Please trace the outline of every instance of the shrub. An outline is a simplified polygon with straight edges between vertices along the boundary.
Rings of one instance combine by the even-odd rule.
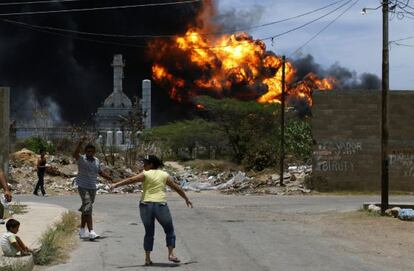
[[[165,151],[172,150],[175,156],[181,159],[188,159],[191,157],[186,157],[192,152],[195,147],[203,147],[208,148],[213,146],[218,148],[224,144],[223,140],[224,136],[219,129],[218,130],[215,123],[206,121],[201,119],[196,119],[192,120],[187,120],[176,122],[146,130],[145,129],[141,138],[144,143],[150,142],[155,143]],[[189,153],[184,154],[181,150],[188,149]]]
[[[292,155],[294,159],[299,161],[303,163],[308,161],[311,157],[312,153],[312,135],[311,126],[309,120],[305,119],[291,119],[287,123],[285,133],[285,143],[286,153]]]
[[[55,152],[55,146],[50,142],[45,140],[40,137],[30,137],[23,142],[23,146],[28,149],[36,153],[39,153],[40,150],[43,149],[47,152],[51,154],[54,154]]]

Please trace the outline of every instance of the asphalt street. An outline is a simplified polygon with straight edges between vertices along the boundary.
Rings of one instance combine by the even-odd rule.
[[[194,209],[187,208],[183,200],[173,193],[168,194],[168,202],[175,224],[177,239],[177,254],[183,262],[178,265],[168,262],[162,228],[157,223],[153,257],[154,266],[149,267],[143,266],[144,260],[143,241],[144,229],[139,217],[137,206],[139,195],[98,195],[95,206],[95,230],[103,236],[95,242],[81,241],[76,250],[72,252],[70,260],[65,264],[50,267],[46,270],[70,271],[143,270],[210,270],[318,270],[352,270],[393,271],[392,264],[378,264],[375,258],[365,258],[350,251],[344,250],[344,241],[323,233],[319,227],[301,220],[301,216],[325,213],[345,212],[359,209],[364,201],[378,201],[379,197],[367,196],[238,196],[222,195],[214,192],[189,194],[194,204]],[[45,198],[41,197],[16,195],[16,200],[42,202],[56,204],[72,210],[79,208],[80,200],[78,196],[54,196]],[[408,197],[395,197],[393,201],[407,201]]]

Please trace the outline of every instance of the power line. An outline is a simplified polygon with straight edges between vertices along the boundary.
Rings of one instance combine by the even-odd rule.
[[[146,45],[129,43],[123,43],[111,41],[107,41],[94,39],[90,38],[80,37],[58,33],[46,30],[33,28],[29,26],[23,25],[19,25],[27,29],[34,31],[43,33],[53,35],[80,40],[96,43],[104,44],[109,45],[116,45],[126,47],[140,48],[144,48],[148,47]],[[5,21],[7,20],[3,20],[1,21]]]
[[[148,45],[129,43],[121,43],[119,42],[107,41],[95,39],[83,37],[79,37],[74,35],[67,34],[55,32],[48,30],[31,27],[29,24],[23,24],[21,23],[16,25],[34,31],[42,33],[69,38],[91,42],[96,43],[111,45],[117,45],[126,47],[141,48],[146,48],[147,46]],[[211,49],[218,48],[218,47],[194,47],[190,49]],[[12,24],[16,24],[13,21],[4,19],[0,21]],[[234,44],[230,45],[224,46],[219,46],[220,48],[233,46]]]
[[[396,42],[403,41],[407,40],[414,39],[414,36],[410,36],[408,37],[402,38],[395,40],[390,41],[390,43],[395,43]]]
[[[130,35],[115,33],[102,33],[88,32],[69,29],[47,26],[36,25],[30,24],[20,21],[4,19],[6,22],[18,24],[28,26],[35,28],[54,31],[64,32],[74,34],[94,36],[108,37],[123,38],[169,38],[174,37],[178,34],[156,35],[143,34],[137,35]],[[235,32],[239,32],[264,27],[284,22],[302,17],[322,10],[337,4],[346,0],[340,0],[324,6],[307,12],[284,19],[266,23],[249,27],[237,29],[231,32],[227,31],[223,31],[207,33],[200,33],[202,36],[213,35],[234,34]]]
[[[411,0],[407,0],[403,3],[402,1],[397,0],[396,3],[397,6],[402,9],[407,8],[407,7],[411,9],[414,9],[414,8],[409,5],[410,1]]]
[[[413,16],[410,16],[409,13],[399,11],[397,12],[393,12],[394,15],[396,15],[396,17],[400,20],[407,18],[408,19],[414,19],[414,13],[412,14]]]
[[[71,35],[67,35],[50,31],[50,29],[41,29],[34,27],[29,24],[24,23],[5,19],[1,20],[8,23],[16,24],[26,28],[36,31],[65,37],[70,37],[75,39],[82,40],[99,43],[117,45],[131,47],[136,47],[143,48],[147,46],[145,45],[134,44],[128,43],[123,43],[108,41],[99,40],[88,38],[78,37]],[[270,37],[267,37],[262,39],[258,38],[258,40],[267,40],[272,39],[275,37],[280,37],[289,33],[293,32],[311,24],[323,18],[328,16],[333,13],[352,2],[354,0],[348,0],[343,4],[327,13],[302,25],[283,32]],[[199,49],[217,49],[229,47],[237,45],[243,45],[243,42],[239,42],[231,44],[226,45],[216,46],[195,47],[191,47],[192,50]]]
[[[358,0],[357,0],[353,3],[337,16],[330,22],[313,36],[302,45],[299,47],[292,53],[289,55],[291,56],[295,55],[298,52],[304,47],[312,41],[324,31],[328,28],[334,23],[341,17],[346,13],[360,1]]]
[[[333,13],[345,6],[351,2],[353,1],[351,0],[350,0],[346,2],[333,10],[319,17],[299,26],[288,30],[278,34],[264,38],[263,40],[272,40],[275,38],[282,36],[300,29],[305,27],[323,18],[328,16]]]
[[[188,1],[184,1],[168,2],[162,3],[140,4],[131,5],[113,6],[102,7],[88,8],[79,8],[71,9],[40,11],[19,12],[9,13],[4,13],[0,14],[0,16],[6,17],[4,16],[31,15],[47,14],[64,13],[75,12],[98,11],[107,10],[122,9],[133,8],[144,7],[167,6],[187,4],[199,2],[202,0],[186,0]]]
[[[251,30],[251,29],[263,27],[273,25],[279,23],[285,22],[290,20],[295,19],[309,15],[325,9],[335,5],[341,2],[346,1],[344,0],[340,0],[324,6],[320,8],[307,12],[291,17],[276,21],[262,24],[260,25],[244,28],[236,30],[235,32]]]
[[[73,34],[75,34],[93,36],[107,37],[122,38],[163,38],[174,37],[179,34],[173,35],[144,35],[146,34],[140,35],[129,35],[113,33],[99,33],[80,31],[70,29],[60,28],[48,26],[35,25],[26,23],[25,22],[6,19],[2,19],[2,21],[18,25],[25,26],[38,29],[54,31],[63,32]]]
[[[408,44],[403,44],[395,42],[394,43],[395,45],[400,46],[409,47],[414,48],[414,45]]]
[[[44,1],[34,1],[20,2],[16,2],[0,3],[0,6],[6,6],[19,5],[36,4],[43,4],[56,3],[73,2],[78,2],[82,0],[46,0]]]

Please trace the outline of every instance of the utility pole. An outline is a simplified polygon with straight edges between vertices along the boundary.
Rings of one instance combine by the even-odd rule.
[[[281,112],[280,116],[281,120],[281,136],[280,157],[280,186],[284,186],[283,179],[284,181],[284,166],[285,150],[284,146],[285,144],[284,139],[285,120],[284,116],[285,108],[285,75],[286,57],[282,55],[282,80],[281,85],[282,83],[281,108]]]
[[[381,211],[382,215],[384,215],[389,203],[389,172],[388,149],[388,128],[387,105],[387,99],[389,88],[389,29],[388,25],[389,17],[389,0],[382,1],[383,23],[383,38],[382,61],[382,91],[381,124],[381,192]]]

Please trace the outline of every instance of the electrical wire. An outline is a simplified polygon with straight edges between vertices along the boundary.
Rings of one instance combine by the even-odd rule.
[[[409,47],[414,48],[414,45],[408,44],[403,44],[395,42],[394,43],[395,45],[400,46]]]
[[[142,4],[129,5],[115,6],[98,7],[90,8],[79,8],[69,9],[41,11],[16,12],[12,13],[4,13],[0,14],[0,16],[4,17],[9,16],[33,15],[46,14],[67,13],[74,12],[99,11],[106,10],[123,9],[132,8],[144,7],[167,6],[178,5],[189,4],[199,2],[202,0],[188,0],[186,1],[181,1],[160,3]]]
[[[272,40],[279,37],[290,33],[305,27],[313,23],[326,17],[340,9],[353,1],[351,0],[350,0],[331,11],[326,14],[323,15],[306,23],[283,32],[275,35],[264,38],[261,40]]]
[[[142,44],[124,43],[111,41],[107,41],[89,38],[73,36],[74,35],[68,35],[60,33],[53,32],[51,31],[33,28],[29,26],[20,25],[23,27],[30,30],[47,34],[59,36],[68,38],[72,38],[78,40],[86,41],[90,42],[103,44],[110,45],[116,45],[126,47],[141,48],[145,48],[148,46]]]
[[[302,45],[290,54],[290,56],[292,56],[294,55],[307,45],[312,41],[324,31],[328,28],[334,23],[341,17],[345,14],[361,0],[357,0],[353,3],[337,16],[319,31]]]
[[[7,6],[20,5],[37,4],[45,4],[56,3],[73,2],[78,2],[82,0],[46,0],[44,1],[36,1],[18,2],[14,2],[0,3],[0,6]]]
[[[408,7],[412,9],[414,9],[409,5],[410,1],[411,0],[407,0],[403,3],[402,1],[396,0],[395,4],[400,8],[403,9]]]
[[[309,15],[325,9],[335,5],[341,2],[343,2],[346,0],[340,0],[324,6],[320,8],[294,16],[279,20],[255,26],[243,28],[239,29],[233,32],[235,32],[246,31],[257,28],[268,26],[284,22],[294,19],[295,19]]]
[[[129,47],[134,47],[143,48],[147,46],[145,45],[129,43],[123,43],[108,41],[98,40],[89,38],[79,37],[71,35],[66,35],[61,33],[57,33],[49,30],[41,29],[34,27],[29,24],[18,22],[20,26],[36,31],[65,37],[70,37],[75,39],[82,40],[99,43],[117,45]],[[267,40],[282,36],[300,29],[305,27],[321,19],[326,17],[352,2],[354,0],[348,0],[343,4],[327,13],[319,17],[299,26],[275,35],[261,39],[260,38],[257,40]],[[243,42],[239,42],[237,43],[219,46],[192,47],[193,50],[198,49],[217,49],[229,47],[237,45],[238,46],[243,45]],[[9,23],[16,24],[16,21],[9,20],[3,19],[2,21]]]
[[[403,41],[407,40],[414,39],[414,36],[410,36],[408,37],[402,38],[395,40],[390,41],[390,43],[395,43],[396,42]]]
[[[82,35],[97,36],[105,37],[128,38],[169,38],[174,37],[178,34],[158,35],[141,34],[139,35],[130,35],[115,33],[98,33],[81,31],[69,29],[55,27],[49,26],[45,26],[29,24],[21,21],[10,20],[5,18],[4,21],[11,23],[19,24],[35,28],[47,30],[63,32]],[[244,28],[237,29],[233,31],[223,31],[207,33],[201,33],[199,34],[205,36],[212,35],[216,35],[233,34],[237,32],[242,32],[250,30],[264,27],[284,22],[306,16],[317,12],[337,4],[346,0],[340,0],[316,9],[297,15],[280,20],[270,22],[262,24]]]

